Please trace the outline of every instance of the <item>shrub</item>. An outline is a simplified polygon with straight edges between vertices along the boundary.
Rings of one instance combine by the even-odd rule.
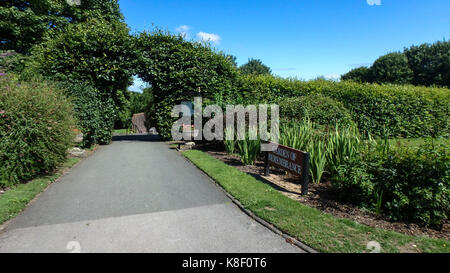
[[[101,103],[98,98],[98,91],[94,88],[86,84],[77,82],[73,83],[60,82],[58,85],[65,90],[65,94],[71,99],[74,105],[74,108],[77,119],[77,124],[83,135],[83,141],[81,145],[84,147],[89,147],[94,144],[98,143],[98,140],[101,123],[100,109]]]
[[[279,104],[280,108],[280,118],[289,120],[300,121],[306,118],[315,124],[322,125],[333,125],[337,124],[347,126],[351,124],[352,120],[350,114],[343,104],[329,97],[319,94],[311,94],[306,96],[285,98],[285,99],[280,100]]]
[[[292,79],[285,79],[269,76],[247,76],[242,78],[241,93],[237,99],[245,104],[255,104],[269,102],[278,102],[284,97],[296,97],[316,93],[330,97],[342,103],[350,113],[352,119],[357,125],[359,130],[363,133],[368,133],[381,137],[387,129],[390,136],[410,138],[417,137],[435,137],[448,135],[450,131],[449,120],[450,90],[445,88],[417,87],[409,85],[393,85],[363,84],[347,81],[337,82],[318,80],[308,82]]]
[[[385,147],[381,144],[364,150],[361,154],[350,159],[346,162],[338,166],[332,179],[334,187],[341,198],[368,209],[381,211],[394,220],[404,220],[416,222],[424,225],[441,226],[448,218],[450,207],[449,156],[446,146],[439,147],[429,143],[418,148],[402,147]]]
[[[73,117],[73,106],[61,90],[52,85],[38,81],[26,82],[19,83],[15,77],[10,74],[0,78],[0,186],[9,186],[34,177],[39,174],[51,171],[59,164],[65,160],[67,149],[71,146],[74,135],[75,121]]]
[[[383,202],[382,209],[394,220],[409,220],[433,226],[439,226],[447,219],[450,211],[450,157],[448,151],[448,147],[442,146],[436,146],[432,143],[427,143],[416,149],[404,147],[391,149],[389,153],[383,161],[381,165],[371,171],[374,177],[374,182],[383,193]]]
[[[373,198],[376,188],[371,175],[368,171],[368,162],[363,160],[362,161],[360,156],[348,159],[345,163],[338,166],[336,168],[332,178],[332,184],[340,199],[372,210]]]

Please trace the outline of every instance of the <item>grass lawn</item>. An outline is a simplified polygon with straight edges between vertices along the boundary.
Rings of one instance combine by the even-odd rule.
[[[54,173],[50,175],[42,176],[36,178],[25,184],[20,184],[10,189],[0,196],[0,224],[14,217],[22,211],[33,198],[38,194],[48,187],[51,183],[58,179],[64,172],[73,166],[80,161],[80,158],[68,158],[64,164]]]
[[[228,192],[241,202],[243,206],[251,211],[256,215],[304,243],[321,252],[370,252],[367,248],[368,242],[375,241],[380,244],[383,252],[439,252],[450,253],[450,242],[445,240],[410,236],[390,231],[365,226],[347,219],[339,219],[331,215],[309,207],[287,197],[271,187],[242,172],[235,168],[226,164],[203,152],[196,150],[189,150],[182,153],[190,160],[219,184]]]

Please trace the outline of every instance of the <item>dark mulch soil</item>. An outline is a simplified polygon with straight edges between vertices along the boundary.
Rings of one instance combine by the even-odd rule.
[[[251,175],[264,183],[268,184],[285,195],[304,204],[335,216],[339,218],[346,218],[368,226],[390,230],[409,235],[420,236],[424,235],[435,238],[450,240],[450,222],[446,221],[441,230],[424,227],[413,223],[390,221],[385,215],[378,216],[371,212],[360,209],[350,204],[340,202],[333,191],[330,183],[310,184],[309,189],[309,194],[306,196],[301,196],[301,187],[298,183],[298,178],[279,170],[272,168],[269,176],[263,176],[264,170],[264,161],[258,160],[255,165],[247,166],[243,165],[238,156],[227,154],[220,144],[212,145],[199,145],[195,148],[206,152],[214,157]]]

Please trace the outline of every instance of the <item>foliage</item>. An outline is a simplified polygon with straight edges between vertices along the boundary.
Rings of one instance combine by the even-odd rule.
[[[307,152],[310,154],[310,170],[312,181],[315,183],[320,183],[322,177],[326,167],[327,162],[325,142],[321,138],[316,138],[308,144]]]
[[[99,18],[94,18],[82,23],[69,25],[64,31],[52,31],[48,36],[43,43],[33,48],[32,52],[33,54],[30,65],[26,72],[38,74],[61,81],[73,80],[82,81],[93,86],[100,91],[103,95],[107,95],[115,99],[117,90],[125,90],[130,85],[133,65],[132,63],[135,58],[133,47],[133,40],[125,23],[119,22],[109,22]]]
[[[271,74],[271,69],[267,66],[263,64],[261,60],[257,59],[249,59],[247,63],[239,67],[239,70],[242,74],[247,75],[258,75]]]
[[[241,140],[237,140],[238,153],[243,164],[248,165],[253,165],[261,151],[261,141],[258,135],[255,140],[254,137],[250,137],[253,135],[256,136],[256,130],[253,130],[253,132],[248,132],[245,134],[245,138]]]
[[[357,82],[361,83],[366,82],[371,82],[371,79],[370,70],[368,67],[362,66],[361,67],[355,68],[351,70],[345,74],[341,76],[341,80],[348,80]]]
[[[424,236],[410,236],[382,229],[374,228],[345,219],[340,219],[311,207],[306,206],[286,196],[269,185],[258,180],[250,175],[240,171],[236,168],[228,165],[206,153],[196,150],[188,150],[182,154],[190,160],[213,179],[229,193],[235,197],[243,207],[251,211],[259,217],[318,251],[325,252],[347,252],[351,253],[360,252],[367,252],[366,246],[368,241],[376,241],[380,243],[382,252],[398,252],[405,251],[405,247],[415,245],[414,250],[420,252],[439,252],[448,253],[450,249],[449,241],[434,239]]]
[[[280,144],[302,151],[306,151],[315,134],[312,123],[308,120],[305,119],[303,122],[282,122],[280,128]]]
[[[448,218],[450,211],[450,156],[448,152],[448,147],[435,145],[431,142],[421,146],[417,149],[399,147],[391,149],[380,165],[375,169],[371,170],[374,176],[374,182],[383,193],[383,204],[382,209],[394,220],[406,220],[413,221],[433,226],[440,226]]]
[[[0,49],[14,50],[21,53],[28,53],[32,46],[40,43],[47,32],[52,29],[63,30],[69,24],[83,22],[91,18],[102,17],[109,22],[123,20],[117,0],[84,0],[80,1],[80,5],[71,5],[65,0],[16,0],[12,1],[2,1],[0,4]]]
[[[408,60],[409,65],[414,74],[413,78],[411,82],[416,85],[422,85],[429,86],[433,85],[450,87],[450,41],[447,41],[438,41],[433,44],[428,44],[426,43],[419,46],[415,46],[405,49],[405,54]]]
[[[439,88],[416,87],[409,85],[392,85],[362,84],[348,81],[336,82],[319,80],[307,82],[293,79],[285,79],[269,76],[242,76],[241,95],[237,97],[237,101],[244,104],[275,103],[285,97],[292,97],[303,96],[313,93],[321,94],[332,98],[342,103],[349,111],[352,119],[357,125],[359,130],[365,134],[369,133],[376,136],[382,136],[387,129],[389,136],[412,138],[410,137],[444,136],[449,134],[449,106],[450,102],[449,89]]]
[[[405,84],[410,83],[413,77],[413,71],[409,68],[408,63],[408,59],[404,54],[400,53],[389,53],[377,59],[374,63],[370,69],[370,77],[373,82],[380,83]]]
[[[26,62],[26,57],[22,54],[20,54],[14,51],[0,51],[0,73],[11,72],[16,73],[20,73],[25,68]]]
[[[204,105],[213,103],[223,106],[236,97],[237,72],[229,60],[221,54],[215,52],[207,45],[203,43],[189,42],[185,41],[182,36],[166,33],[160,30],[156,30],[152,33],[144,32],[139,35],[136,49],[140,52],[136,74],[145,81],[152,85],[153,102],[156,106],[151,118],[157,126],[157,130],[162,137],[169,138],[174,118],[171,117],[172,107],[184,101],[193,101],[194,96],[202,96]]]
[[[114,21],[110,22],[100,17],[100,18],[89,19],[85,22],[68,25],[64,31],[53,30],[48,35],[43,43],[33,48],[29,63],[22,76],[25,80],[38,74],[57,82],[83,82],[87,89],[86,94],[94,87],[97,97],[96,102],[79,98],[79,103],[82,99],[85,103],[98,103],[100,120],[98,125],[97,140],[100,144],[110,143],[115,120],[118,116],[126,121],[129,115],[127,111],[127,100],[124,91],[130,85],[133,66],[132,62],[136,57],[133,49],[134,43],[132,38],[128,33],[128,29],[125,23]],[[90,105],[78,107],[93,108]],[[85,95],[91,99],[93,95]],[[80,96],[82,91],[77,91]]]
[[[235,132],[228,128],[226,129],[225,130],[225,136],[224,143],[227,153],[232,154],[236,151],[235,150],[237,142],[235,139],[234,133]]]
[[[435,86],[450,87],[450,41],[438,41],[432,44],[425,43],[418,46],[413,46],[404,49],[403,53],[391,53],[384,55],[377,59],[373,65],[369,68],[362,67],[354,69],[345,74],[340,78],[343,80],[350,80],[358,82],[393,83],[398,84],[413,84],[419,86]]]
[[[393,220],[406,220],[432,226],[440,226],[448,217],[450,206],[449,160],[448,147],[443,146],[439,147],[429,143],[416,148],[402,146],[394,147],[385,146],[386,144],[369,145],[364,151],[338,167],[336,173],[333,177],[333,185],[343,199],[376,211],[382,211]]]
[[[29,82],[19,82],[13,75],[0,76],[0,185],[4,187],[19,183],[21,181],[30,179],[40,174],[52,171],[56,166],[64,161],[68,149],[72,143],[74,135],[75,121],[73,117],[73,106],[61,90],[52,85],[36,80]]]
[[[336,124],[348,126],[352,123],[351,115],[342,103],[321,94],[309,94],[311,95],[296,97],[285,98],[279,101],[280,113],[280,118],[296,121],[300,121],[306,118],[317,125],[326,125],[331,126]]]
[[[84,83],[78,82],[69,83],[65,82],[59,82],[58,86],[65,90],[65,94],[71,99],[74,105],[74,110],[77,120],[77,124],[83,135],[83,141],[81,144],[82,147],[89,147],[99,142],[98,138],[101,129],[102,119],[100,115],[101,109],[101,103],[98,97],[99,95],[97,90],[91,86]]]
[[[338,168],[347,161],[352,158],[356,158],[360,152],[361,138],[359,133],[355,127],[349,127],[339,128],[339,126],[336,126],[335,130],[331,132],[327,135],[326,155],[327,161],[327,168],[331,174],[335,174]]]

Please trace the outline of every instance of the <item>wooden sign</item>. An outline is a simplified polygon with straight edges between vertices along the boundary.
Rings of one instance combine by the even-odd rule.
[[[270,171],[270,165],[280,168],[295,175],[300,177],[300,181],[302,186],[302,195],[306,195],[308,191],[309,175],[309,153],[294,149],[289,147],[274,143],[269,142],[269,147],[272,146],[269,152],[266,152],[265,165],[265,175],[268,176]]]

